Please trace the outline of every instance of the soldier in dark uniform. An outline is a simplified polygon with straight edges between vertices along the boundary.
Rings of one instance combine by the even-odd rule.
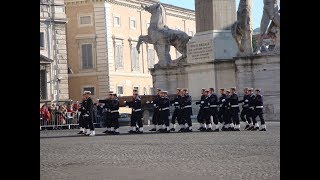
[[[169,112],[170,101],[167,95],[167,91],[161,91],[160,95],[161,97],[159,101],[159,113],[160,119],[159,117],[160,124],[158,125],[162,125],[162,129],[159,131],[165,133],[169,133],[170,131],[170,126],[169,122],[170,110]]]
[[[249,108],[249,99],[250,95],[248,93],[248,88],[244,88],[244,94],[243,99],[239,101],[239,103],[243,103],[242,108],[242,110],[240,114],[241,120],[246,123],[245,129],[249,128],[250,126],[251,120],[248,112]]]
[[[185,128],[180,130],[182,130],[182,132],[192,132],[192,124],[191,117],[190,117],[192,114],[192,108],[191,103],[192,105],[192,99],[190,95],[188,95],[188,88],[187,90],[186,88],[182,90],[182,96],[179,103],[181,107],[182,112],[182,116],[183,120],[185,123]]]
[[[110,134],[116,135],[120,134],[118,129],[119,127],[119,120],[118,122],[119,114],[119,102],[116,93],[112,93],[110,97],[109,110],[110,114],[111,126],[110,130],[111,132]]]
[[[254,111],[252,120],[254,124],[256,124],[255,128],[252,129],[254,130],[258,130],[259,128],[258,121],[257,123],[256,118],[258,115],[261,123],[261,127],[260,131],[266,131],[266,126],[265,121],[263,115],[263,96],[260,94],[261,90],[262,89],[256,89],[255,92],[256,92],[254,102]]]
[[[194,104],[199,105],[200,105],[199,111],[197,116],[197,120],[200,124],[200,128],[198,130],[202,131],[206,130],[205,124],[204,121],[205,117],[203,105],[204,105],[204,100],[206,97],[205,92],[205,88],[202,88],[201,93],[200,101],[198,101]]]
[[[248,105],[249,107],[247,112],[247,116],[251,119],[252,119],[254,111],[254,102],[255,96],[253,92],[253,88],[248,88],[248,94],[249,96],[248,101]],[[245,130],[252,130],[254,127],[254,125],[252,121],[249,123],[249,127]]]
[[[106,122],[106,127],[107,127],[105,131],[102,133],[104,133],[108,134],[111,133],[111,120],[110,116],[111,118],[110,107],[110,101],[111,103],[110,98],[111,94],[113,94],[113,91],[109,91],[107,95],[107,99],[106,97],[105,102],[103,108],[103,112],[104,118]]]
[[[228,124],[225,124],[225,119],[224,115],[226,110],[226,106],[225,108],[224,104],[226,97],[225,90],[224,88],[220,88],[220,96],[218,102],[219,108],[218,115],[218,119],[220,123],[221,129],[221,130],[225,130],[226,128],[225,126]]]
[[[237,88],[233,87],[231,88],[230,89],[230,94],[231,92],[230,99],[230,116],[232,120],[232,122],[234,125],[234,131],[240,131],[240,126],[239,113],[240,111],[239,106],[238,95],[236,93],[236,89]]]
[[[158,93],[155,99],[156,100],[154,100],[150,103],[154,105],[154,110],[152,118],[152,123],[154,124],[154,128],[153,128],[150,130],[148,131],[157,131],[157,128],[159,116],[159,107],[158,105],[160,97],[160,93],[161,89],[157,88]],[[158,130],[160,129],[158,125]]]
[[[177,119],[178,124],[181,125],[181,115],[179,102],[181,97],[180,93],[181,95],[181,88],[177,88],[177,97],[175,97],[175,99],[171,102],[170,103],[172,106],[173,104],[175,108],[173,113],[171,121],[172,127],[170,130],[173,131],[175,131],[175,123]]]
[[[95,130],[93,122],[93,102],[90,96],[91,96],[91,92],[89,91],[85,91],[86,100],[84,104],[84,111],[85,109],[84,116],[85,121],[86,119],[86,123],[89,127],[89,129],[87,129],[86,135],[89,136],[95,136]]]
[[[211,117],[210,108],[210,97],[209,90],[205,90],[204,93],[205,97],[202,104],[203,110],[203,114],[202,116],[204,121],[203,122],[204,127],[199,131],[208,131],[208,132],[212,131],[211,119],[210,115]]]
[[[79,118],[79,122],[80,132],[77,134],[85,134],[86,132],[86,123],[83,115],[85,114],[85,110],[83,106],[84,105],[86,101],[86,96],[84,92],[83,94],[82,101],[81,105],[79,109],[80,114]]]
[[[214,117],[213,118],[213,122],[215,125],[215,127],[213,131],[217,132],[218,130],[219,132],[219,126],[218,121],[219,123],[218,116],[218,108],[217,110],[218,104],[218,98],[216,94],[215,92],[214,94],[214,88],[209,88],[210,100],[210,116]],[[211,128],[213,127],[210,127],[211,126],[211,120],[209,126],[210,129]],[[210,131],[209,129],[208,131]]]
[[[129,106],[129,108],[132,108],[131,121],[131,127],[132,129],[128,132],[132,134],[136,133],[140,134],[143,133],[142,113],[141,104],[141,100],[137,92],[134,92],[133,95],[133,100],[129,102],[124,102],[126,106]],[[137,131],[137,124],[139,128]]]
[[[234,125],[231,120],[230,111],[231,107],[230,102],[230,90],[226,90],[226,98],[223,104],[223,105],[225,108],[224,115],[223,113],[224,121],[225,125],[223,126],[226,128],[222,130],[227,131],[233,131],[234,129]]]

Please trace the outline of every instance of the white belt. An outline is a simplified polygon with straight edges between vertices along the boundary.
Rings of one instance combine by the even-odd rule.
[[[210,105],[210,107],[217,107],[219,105]]]
[[[206,108],[210,108],[207,106],[203,107]]]
[[[118,112],[118,110],[112,110],[114,111],[109,111],[112,113]]]
[[[170,108],[167,107],[160,110],[166,110]]]
[[[243,107],[248,107],[249,105],[248,104],[244,104]]]
[[[177,102],[173,103],[176,104],[180,104]]]
[[[137,112],[142,110],[141,109],[136,109],[133,111]]]
[[[191,105],[188,105],[183,107],[184,108],[188,108],[191,107],[189,108],[193,107]]]
[[[256,106],[256,108],[263,108],[263,106]]]
[[[231,105],[231,107],[239,107],[239,105]]]

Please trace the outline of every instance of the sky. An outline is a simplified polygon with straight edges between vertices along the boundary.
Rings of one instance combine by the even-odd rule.
[[[260,26],[260,22],[262,17],[263,9],[263,0],[253,0],[253,13],[252,15],[254,20],[253,23],[253,29],[255,29],[259,27]],[[195,10],[195,0],[160,0],[160,2],[168,4],[172,4],[173,5],[178,6],[189,9]],[[238,9],[239,0],[236,0],[236,9]],[[278,2],[279,5],[280,0]],[[280,5],[279,6],[280,8]]]

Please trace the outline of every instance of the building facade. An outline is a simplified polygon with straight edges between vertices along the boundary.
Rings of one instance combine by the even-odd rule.
[[[67,52],[66,49],[66,32],[65,28],[66,26],[67,20],[65,12],[65,7],[64,0],[40,0],[40,101],[53,101],[62,100],[69,100],[68,80]]]
[[[142,10],[141,5],[151,5],[157,2],[156,0],[65,0],[66,8],[66,13],[68,18],[67,31],[68,66],[72,72],[69,76],[69,85],[70,99],[77,100],[81,99],[81,94],[83,90],[89,90],[93,92],[93,99],[104,98],[109,90],[113,91],[120,95],[131,95],[134,88],[138,89],[140,94],[153,94],[153,86],[152,77],[149,71],[158,61],[157,56],[152,44],[142,44],[140,54],[135,50],[139,35],[147,35],[147,29],[149,25],[151,14]],[[166,10],[167,21],[166,24],[172,29],[178,29],[185,32],[191,36],[195,35],[195,15],[194,11],[166,4],[163,4]],[[171,46],[170,53],[173,60],[182,55]]]

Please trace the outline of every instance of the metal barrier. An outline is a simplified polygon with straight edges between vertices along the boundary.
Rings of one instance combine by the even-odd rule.
[[[75,113],[71,112],[63,113],[57,112],[48,120],[44,119],[44,115],[40,113],[40,130],[46,129],[47,130],[53,129],[51,130],[60,129],[69,129],[78,128],[79,124],[79,122],[80,112]],[[101,117],[98,115],[94,118],[93,123],[95,127],[103,127],[103,117]]]

